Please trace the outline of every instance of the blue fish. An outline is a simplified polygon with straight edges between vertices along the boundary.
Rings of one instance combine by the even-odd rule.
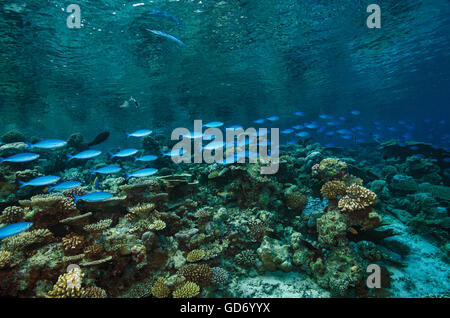
[[[302,131],[295,134],[295,135],[302,138],[307,138],[311,136],[308,132]]]
[[[39,154],[31,153],[21,153],[9,157],[7,158],[1,158],[0,156],[0,163],[3,162],[21,163],[26,162],[32,161],[37,159],[41,156]]]
[[[83,151],[75,155],[67,155],[69,161],[73,159],[90,159],[98,156],[102,153],[101,152],[100,150],[85,150],[87,151]]]
[[[290,134],[294,132],[294,130],[292,129],[285,129],[281,131],[280,132],[280,133],[285,134]]]
[[[304,116],[304,112],[300,111],[296,111],[295,113],[294,111],[294,115],[302,117],[300,116]]]
[[[154,168],[145,168],[147,169],[142,169],[129,174],[130,173],[126,173],[126,180],[127,180],[133,177],[137,177],[138,178],[143,177],[147,177],[157,173],[158,169]]]
[[[358,110],[354,110],[350,111],[350,114],[355,115],[355,116],[360,115],[361,112]]]
[[[304,128],[304,126],[302,125],[296,125],[292,127],[292,128],[296,130],[300,130]]]
[[[181,149],[172,150],[168,152],[161,154],[164,156],[162,157],[171,156],[169,157],[176,156],[182,156],[184,153],[184,149],[181,148]]]
[[[253,121],[255,122],[253,123],[260,124],[264,123],[264,121],[266,120],[262,119],[258,119]]]
[[[55,183],[59,181],[60,179],[60,177],[56,176],[43,176],[31,180],[27,182],[19,181],[20,184],[19,189],[24,187],[27,186],[43,186]]]
[[[74,204],[75,204],[80,200],[90,202],[97,202],[104,201],[112,197],[113,195],[112,193],[104,192],[90,192],[92,193],[88,193],[81,196],[78,196],[74,194],[73,195],[75,199]]]
[[[320,126],[316,123],[314,122],[310,123],[309,123],[305,125],[306,128],[311,129],[316,129]]]
[[[267,120],[272,122],[277,121],[281,118],[278,116],[272,116],[265,119],[267,119]]]
[[[138,161],[148,162],[156,160],[158,157],[154,155],[145,155],[141,157],[136,157],[135,160],[135,162]]]
[[[34,144],[28,144],[28,147],[31,148],[53,149],[63,147],[68,144],[67,143],[66,141],[57,139],[50,139],[42,141],[41,141]]]
[[[183,135],[183,137],[191,139],[194,139],[203,138],[203,133],[201,132],[191,132],[193,133]]]
[[[48,190],[49,192],[53,190],[66,190],[77,187],[81,186],[82,183],[78,181],[66,181],[51,187]]]
[[[211,128],[217,128],[222,126],[223,124],[223,122],[217,121],[213,122],[211,122],[203,125],[204,127]]]
[[[127,134],[127,138],[132,137],[144,137],[150,135],[152,132],[152,130],[144,129],[140,130],[138,130],[134,132],[130,133],[125,133]]]
[[[112,174],[120,172],[123,169],[119,166],[115,165],[111,165],[103,167],[102,167],[98,169],[91,169],[91,174],[99,173],[102,174]]]
[[[164,32],[156,30],[146,29],[148,31],[160,36],[162,36],[171,40],[183,46],[186,46],[186,44],[180,40],[173,36]]]
[[[138,149],[130,148],[129,149],[125,149],[115,154],[111,154],[110,152],[110,157],[111,159],[115,157],[121,157],[119,158],[127,157],[135,155],[138,151]]]
[[[1,228],[0,229],[0,239],[16,235],[29,229],[33,224],[32,222],[18,222],[20,223],[16,223],[5,226]]]

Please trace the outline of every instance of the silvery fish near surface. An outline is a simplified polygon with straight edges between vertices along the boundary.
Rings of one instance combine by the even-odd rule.
[[[157,173],[158,169],[154,168],[145,168],[147,169],[142,169],[129,174],[130,173],[126,173],[126,180],[127,180],[133,177],[137,177],[138,178],[143,177],[147,177]]]
[[[31,153],[21,153],[9,157],[7,158],[1,158],[0,156],[0,163],[4,162],[19,163],[27,162],[35,160],[39,158],[40,156],[39,154]]]
[[[75,155],[67,155],[69,161],[73,159],[90,159],[99,156],[102,152],[99,150],[85,150],[87,151],[83,151]]]
[[[20,184],[19,189],[24,187],[27,186],[43,186],[55,183],[59,181],[60,179],[60,177],[56,176],[41,176],[43,177],[38,177],[27,182],[19,181]]]
[[[98,169],[91,169],[91,174],[99,173],[102,174],[112,174],[120,172],[123,169],[119,166],[115,165],[111,165],[103,167],[102,167]]]
[[[129,149],[125,149],[115,154],[111,154],[110,152],[110,157],[111,159],[115,157],[122,157],[120,158],[132,156],[136,154],[139,150],[138,149],[130,148]]]
[[[138,130],[134,132],[130,133],[125,133],[127,134],[127,138],[132,137],[144,137],[150,135],[152,132],[152,130],[144,129],[140,130]]]
[[[49,140],[44,140],[36,143],[34,144],[28,144],[28,147],[31,148],[53,149],[54,149],[63,147],[67,145],[67,142],[63,140],[55,139],[47,139]]]
[[[16,235],[25,231],[29,229],[33,224],[32,222],[18,222],[20,223],[16,223],[4,226],[5,227],[0,228],[0,239]]]
[[[77,187],[81,186],[82,183],[78,181],[66,181],[51,187],[48,190],[49,192],[53,190],[66,190]]]
[[[145,155],[141,157],[136,157],[134,162],[139,161],[147,162],[156,160],[158,157],[154,155]]]
[[[186,44],[180,40],[173,36],[164,32],[157,30],[146,29],[146,30],[158,35],[162,36],[171,40],[183,46],[186,46]]]
[[[88,193],[81,196],[74,195],[75,200],[74,203],[75,204],[80,200],[90,202],[97,202],[104,201],[114,196],[113,195],[112,193],[104,192],[90,192],[92,193]]]

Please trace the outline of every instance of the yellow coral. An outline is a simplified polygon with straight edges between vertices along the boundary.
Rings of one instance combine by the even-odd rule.
[[[85,289],[81,287],[82,278],[84,277],[84,273],[78,268],[73,268],[67,273],[60,275],[56,283],[53,288],[48,294],[49,297],[54,298],[82,298],[85,294]]]
[[[18,222],[23,219],[24,215],[25,215],[25,211],[22,207],[14,206],[9,206],[4,209],[0,217],[0,223],[4,223],[9,224]]]
[[[11,251],[22,250],[32,245],[39,244],[48,243],[54,239],[53,234],[47,229],[38,229],[30,231],[26,232],[23,232],[17,235],[3,239],[2,243],[2,247],[7,250]]]
[[[0,250],[0,269],[6,268],[7,267],[11,267],[12,261],[12,253],[8,251]]]
[[[147,214],[151,212],[155,209],[155,204],[151,203],[144,203],[137,205],[127,209],[130,213],[138,215],[143,214]]]
[[[150,223],[149,229],[152,230],[157,230],[157,231],[165,229],[166,225],[167,224],[163,221],[159,219],[157,220],[155,220],[151,225]]]
[[[83,237],[75,234],[76,233],[71,233],[62,238],[62,244],[64,251],[69,252],[75,252],[79,251],[84,247],[85,241]]]
[[[346,194],[346,187],[343,181],[330,181],[325,183],[322,187],[320,191],[323,197],[328,198],[326,199],[332,200],[336,199],[340,196],[342,196]]]
[[[91,286],[86,288],[82,296],[84,298],[106,298],[107,296],[107,294],[105,290],[99,287],[95,286]]]
[[[348,187],[346,192],[347,194],[338,201],[338,207],[341,212],[352,212],[356,211],[363,210],[371,206],[376,204],[376,194],[369,190],[361,186],[357,185],[353,185]]]
[[[200,293],[200,288],[196,283],[188,281],[183,285],[175,290],[173,293],[173,297],[176,298],[192,298],[196,296]]]
[[[187,281],[192,281],[196,283],[201,286],[206,286],[210,284],[211,283],[212,269],[206,264],[189,264],[180,269],[177,275],[185,277]]]
[[[166,298],[170,295],[170,291],[169,287],[165,284],[165,279],[163,278],[161,278],[157,280],[152,287],[152,295],[157,298]]]
[[[92,233],[96,233],[101,232],[106,229],[110,227],[112,223],[112,219],[106,218],[108,219],[104,219],[92,224],[85,225],[83,228],[86,232]]]
[[[191,251],[187,254],[186,259],[189,262],[196,262],[202,260],[205,256],[206,254],[204,250],[200,249],[196,249]]]

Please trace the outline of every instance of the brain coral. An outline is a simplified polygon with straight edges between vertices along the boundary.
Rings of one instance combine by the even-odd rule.
[[[200,288],[196,283],[188,281],[183,285],[175,290],[173,293],[173,297],[176,298],[191,298],[197,296],[200,292]]]
[[[369,190],[361,186],[357,185],[353,185],[347,188],[347,194],[338,201],[338,207],[341,212],[352,212],[356,211],[363,210],[371,206],[376,204],[376,194]]]

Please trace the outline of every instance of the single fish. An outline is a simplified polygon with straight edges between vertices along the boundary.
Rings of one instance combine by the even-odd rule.
[[[32,161],[37,159],[41,156],[39,154],[31,153],[21,153],[9,157],[7,158],[1,158],[0,156],[0,163],[3,162],[20,163]]]
[[[313,123],[309,123],[305,125],[306,128],[311,129],[316,129],[320,126],[316,123],[312,122]]]
[[[265,119],[258,119],[253,121],[255,122],[253,123],[260,124],[264,123]]]
[[[361,112],[358,110],[354,110],[350,111],[350,114],[355,115],[355,116],[360,115]]]
[[[205,127],[210,128],[217,128],[223,126],[223,122],[217,121],[213,122],[210,122],[206,124],[202,125]]]
[[[115,165],[110,165],[108,166],[102,167],[98,169],[91,169],[91,174],[97,174],[95,173],[106,174],[112,174],[120,172],[123,169],[119,166]]]
[[[180,40],[173,36],[164,32],[156,30],[146,29],[146,30],[151,32],[157,35],[162,36],[171,40],[183,46],[186,46],[186,44]]]
[[[104,192],[90,192],[92,193],[88,193],[81,196],[78,196],[74,194],[73,195],[75,199],[74,204],[75,204],[80,200],[90,202],[97,202],[104,201],[112,197],[113,195],[112,193]]]
[[[292,127],[292,128],[296,130],[300,130],[304,128],[304,126],[302,125],[296,125]]]
[[[168,152],[164,153],[162,153],[163,157],[170,156],[170,157],[177,156],[182,156],[184,153],[184,149],[181,148],[181,149],[172,150]]]
[[[193,133],[183,135],[183,137],[191,139],[194,139],[203,138],[203,133],[201,132],[191,132]]]
[[[300,111],[296,111],[295,113],[294,111],[294,115],[299,116],[299,117],[304,116],[304,112]]]
[[[54,149],[63,147],[67,145],[67,142],[63,140],[55,139],[48,139],[50,140],[45,140],[38,142],[34,144],[28,144],[28,147],[31,148],[52,149]]]
[[[1,228],[0,229],[0,239],[16,235],[29,229],[33,224],[32,222],[18,222],[20,223],[16,223],[5,226]]]
[[[306,138],[310,137],[310,134],[308,132],[302,131],[295,134],[295,135],[301,138]]]
[[[135,162],[138,161],[148,162],[156,160],[158,157],[154,155],[145,155],[141,157],[136,157],[135,160]]]
[[[147,169],[142,169],[129,174],[130,173],[126,173],[126,180],[127,180],[133,177],[139,178],[142,177],[147,177],[157,173],[158,169],[154,168],[145,168]]]
[[[96,136],[93,141],[88,144],[89,147],[95,145],[99,144],[107,140],[110,135],[110,132],[106,131],[105,131]]]
[[[92,185],[92,189],[95,190],[97,190],[99,185],[99,180],[101,179],[97,176],[96,176]]]
[[[278,116],[272,116],[265,119],[267,119],[267,120],[272,122],[277,121],[281,118]]]
[[[294,130],[292,129],[285,129],[281,131],[280,132],[280,133],[285,134],[290,134],[294,132]]]
[[[20,187],[19,185],[19,189],[24,187],[27,186],[35,186],[35,187],[39,186],[43,186],[55,183],[59,181],[60,179],[60,177],[56,176],[43,176],[31,180],[27,182],[19,181]]]
[[[78,181],[66,181],[48,188],[48,192],[52,191],[53,190],[66,190],[77,187],[81,186],[82,183]]]
[[[127,138],[132,137],[144,137],[150,135],[152,132],[152,130],[144,129],[140,130],[138,130],[132,133],[126,133],[127,137]]]
[[[90,159],[98,156],[102,153],[101,152],[100,150],[85,150],[87,151],[83,151],[75,155],[67,155],[69,161],[73,159]]]
[[[115,154],[111,154],[110,152],[110,159],[114,158],[115,157],[121,157],[119,158],[127,157],[135,155],[138,151],[138,149],[130,148],[129,149],[125,149]]]

